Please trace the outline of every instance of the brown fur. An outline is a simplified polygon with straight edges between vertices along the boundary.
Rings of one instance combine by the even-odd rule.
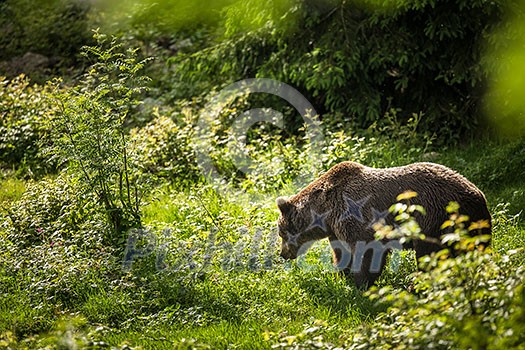
[[[445,209],[449,202],[454,201],[460,203],[460,213],[469,216],[470,221],[491,220],[484,195],[477,187],[460,174],[444,166],[431,163],[416,163],[405,166],[382,169],[375,169],[353,162],[343,162],[332,168],[297,194],[287,199],[278,197],[277,204],[281,212],[278,224],[280,234],[283,239],[281,255],[285,258],[292,259],[297,256],[299,248],[307,242],[324,238],[329,238],[331,242],[341,241],[347,243],[353,250],[357,241],[369,242],[374,240],[374,230],[370,227],[373,216],[372,207],[376,212],[385,212],[392,204],[396,203],[396,196],[408,190],[414,191],[419,195],[411,199],[411,203],[421,205],[426,209],[427,215],[415,215],[424,235],[439,239],[443,233],[441,226],[449,217]],[[381,273],[368,273],[371,256],[365,255],[363,269],[359,272],[354,272],[355,283],[359,285],[371,285]],[[415,248],[417,258],[442,249],[440,245],[417,241],[409,248]],[[351,217],[341,220],[347,208],[345,197],[362,204],[362,218]],[[312,221],[312,213],[324,214],[323,221],[326,226],[322,228],[318,226],[307,230]],[[340,250],[334,249],[335,264],[341,259]],[[387,223],[393,224],[392,214],[386,218]],[[482,233],[491,233],[489,229]],[[383,268],[385,257],[380,267]]]

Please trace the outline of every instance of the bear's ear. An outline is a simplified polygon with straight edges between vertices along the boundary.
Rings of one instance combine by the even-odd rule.
[[[294,205],[285,197],[279,197],[276,199],[276,203],[278,207],[283,215],[284,216],[286,216],[290,211],[294,209]]]

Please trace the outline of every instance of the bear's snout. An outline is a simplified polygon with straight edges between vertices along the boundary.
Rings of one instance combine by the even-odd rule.
[[[288,260],[292,259],[292,258],[291,254],[287,251],[281,250],[280,255],[283,259]]]

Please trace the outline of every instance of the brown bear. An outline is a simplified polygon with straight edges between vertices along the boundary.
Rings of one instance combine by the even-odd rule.
[[[414,248],[417,258],[441,250],[443,246],[425,241],[414,241],[403,246],[395,242],[375,242],[373,224],[383,219],[388,224],[394,224],[394,220],[388,210],[396,201],[397,196],[406,191],[415,191],[418,195],[411,199],[411,203],[423,206],[426,210],[426,215],[416,214],[415,218],[424,234],[428,237],[439,239],[444,232],[440,227],[450,217],[445,208],[452,200],[460,205],[460,213],[468,216],[471,222],[486,220],[490,226],[491,219],[484,194],[473,184],[460,174],[444,166],[431,163],[416,163],[404,166],[380,169],[372,168],[353,162],[347,161],[333,167],[297,194],[289,198],[279,197],[276,202],[281,213],[278,222],[278,228],[282,241],[281,256],[286,259],[295,259],[299,253],[303,253],[313,241],[325,238],[329,238],[334,254],[334,263],[337,268],[352,274],[357,286],[370,286],[379,276],[386,260],[386,252],[391,248]],[[482,234],[490,234],[490,228],[486,228]]]

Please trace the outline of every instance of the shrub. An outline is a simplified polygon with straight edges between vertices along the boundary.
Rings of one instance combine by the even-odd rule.
[[[502,18],[503,6],[500,2],[454,0],[437,2],[430,0],[387,2],[383,6],[371,1],[293,1],[262,3],[254,1],[237,2],[224,11],[225,35],[215,44],[188,55],[180,54],[170,60],[176,74],[172,80],[173,91],[184,91],[185,95],[193,87],[192,94],[206,93],[216,86],[221,86],[243,78],[268,77],[292,84],[304,93],[322,115],[329,114],[365,127],[381,120],[385,113],[393,109],[399,111],[400,120],[407,121],[414,113],[422,116],[418,129],[437,133],[443,141],[472,130],[478,125],[478,106],[486,75],[481,67],[480,60],[484,38]]]
[[[194,151],[191,145],[192,135],[194,134],[191,124],[183,121],[181,127],[170,118],[165,116],[157,115],[155,119],[142,128],[136,128],[131,131],[131,147],[133,155],[133,162],[135,162],[137,167],[146,173],[163,178],[167,178],[174,182],[194,181],[198,179],[200,175],[200,171],[197,167]]]
[[[0,286],[0,293],[26,298],[23,303],[16,303],[11,321],[5,320],[9,327],[16,325],[16,321],[27,307],[48,310],[56,308],[58,304],[69,306],[89,291],[85,284],[93,286],[99,282],[100,275],[107,274],[118,266],[115,262],[115,251],[107,245],[111,237],[111,227],[107,224],[104,211],[97,207],[92,200],[81,195],[78,186],[71,179],[62,175],[54,179],[47,178],[40,181],[28,184],[25,192],[19,200],[4,208],[0,214]],[[33,322],[29,316],[27,322]]]
[[[40,175],[53,169],[55,164],[42,156],[40,150],[42,144],[51,144],[49,119],[57,110],[55,105],[46,99],[47,87],[32,85],[27,77],[22,75],[10,80],[0,76],[0,162],[6,166],[20,170],[24,175]]]
[[[433,267],[430,271],[417,274],[413,280],[413,292],[386,287],[370,292],[371,297],[389,306],[388,311],[378,317],[372,325],[360,327],[350,334],[348,348],[355,349],[366,347],[396,347],[413,349],[424,348],[464,348],[483,349],[520,348],[524,342],[523,313],[525,302],[525,296],[523,286],[525,274],[522,267],[516,268],[512,251],[508,255],[496,256],[475,250],[454,259],[427,258],[422,262],[425,267]]]
[[[228,127],[208,136],[213,147],[210,151],[210,157],[221,174],[233,184],[254,194],[259,192],[266,193],[274,191],[281,188],[293,180],[302,176],[306,179],[314,177],[312,173],[305,174],[308,170],[312,169],[309,158],[311,146],[303,135],[291,136],[271,125],[261,123],[253,126],[248,130],[241,130],[246,134],[241,134],[233,127]]]
[[[3,33],[0,37],[0,60],[22,55],[30,51],[52,57],[58,57],[73,60],[77,55],[81,46],[89,42],[92,37],[88,25],[87,15],[89,10],[89,2],[77,0],[57,0],[39,1],[37,5],[33,0],[7,0],[0,3],[0,29]]]
[[[91,199],[79,191],[79,187],[63,175],[55,179],[46,178],[38,182],[29,183],[19,200],[4,208],[2,230],[6,234],[5,238],[10,242],[20,248],[26,248],[42,244],[51,246],[74,243],[80,247],[88,247],[92,246],[101,247],[103,242],[108,239],[108,227],[104,222],[103,213],[92,204]]]
[[[83,186],[84,191],[94,194],[99,205],[105,209],[108,220],[113,227],[115,243],[122,243],[124,231],[132,227],[140,227],[141,223],[140,207],[144,196],[146,179],[141,178],[131,162],[129,151],[129,137],[126,127],[126,119],[131,110],[138,104],[136,96],[145,90],[145,82],[149,79],[139,73],[148,60],[138,60],[136,50],[124,49],[122,45],[102,34],[96,33],[97,46],[84,48],[83,53],[87,58],[95,61],[78,85],[65,90],[60,87],[59,82],[54,83],[51,98],[59,107],[53,121],[54,143],[48,150],[48,154],[56,156],[61,162],[67,165],[69,171]]]

